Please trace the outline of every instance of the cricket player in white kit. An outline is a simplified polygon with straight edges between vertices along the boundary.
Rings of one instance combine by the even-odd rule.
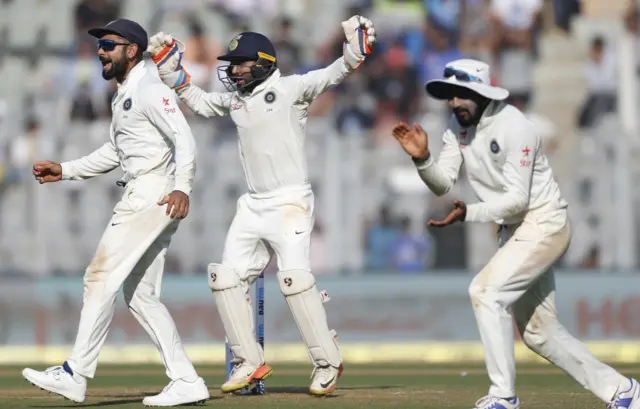
[[[207,93],[189,82],[189,76],[180,65],[181,51],[178,43],[169,34],[159,33],[151,38],[149,49],[166,84],[175,90],[182,101],[195,112],[205,117],[230,115],[237,127],[240,155],[249,191],[238,200],[237,212],[227,235],[222,262],[208,265],[209,281],[234,359],[234,369],[228,381],[222,385],[222,392],[238,391],[254,381],[266,378],[272,371],[265,363],[263,352],[253,333],[253,315],[246,293],[268,263],[273,250],[277,256],[278,281],[314,364],[310,394],[325,395],[334,390],[342,370],[342,358],[333,334],[328,327],[326,313],[309,264],[310,236],[314,223],[314,196],[309,182],[305,154],[305,128],[309,105],[324,91],[340,83],[362,63],[376,41],[372,22],[362,16],[354,16],[342,23],[346,38],[343,56],[326,68],[313,71],[303,75],[282,76],[277,68],[276,52],[271,42],[259,33],[243,32],[229,42],[228,53],[217,58],[230,63],[221,69],[221,79],[228,89],[228,93]]]
[[[120,165],[125,173],[118,185],[125,186],[123,198],[116,206],[93,259],[84,276],[84,302],[74,348],[64,364],[41,372],[26,368],[22,375],[33,384],[77,402],[84,402],[88,378],[94,378],[99,353],[105,341],[114,312],[116,296],[122,287],[130,311],[148,333],[160,353],[171,382],[159,395],[144,397],[143,404],[150,406],[171,406],[206,401],[209,397],[208,388],[196,372],[184,349],[174,322],[167,309],[159,300],[166,253],[180,219],[186,218],[195,172],[195,140],[171,89],[162,83],[154,66],[144,61],[141,56],[148,46],[147,35],[143,28],[133,21],[122,19],[109,23],[106,27],[89,30],[90,35],[98,38],[98,55],[104,67],[102,75],[106,80],[117,79],[118,89],[111,106],[113,113],[109,141],[88,156],[60,164],[48,161],[35,163],[33,173],[40,184],[62,180],[83,180],[109,172]]]
[[[469,290],[485,354],[486,365],[491,383],[488,395],[475,403],[476,409],[516,409],[521,406],[515,388],[514,340],[512,323],[513,315],[524,343],[532,350],[566,372],[613,409],[640,409],[640,387],[637,381],[623,376],[610,367],[600,362],[558,322],[555,306],[555,285],[553,265],[567,249],[571,235],[566,203],[561,194],[548,162],[540,147],[540,138],[530,122],[514,107],[503,102],[508,96],[507,90],[490,85],[489,65],[478,61],[466,59],[449,62],[444,71],[444,79],[426,83],[426,90],[433,98],[449,101],[453,114],[443,138],[443,148],[436,162],[428,148],[428,135],[419,125],[397,124],[393,130],[393,135],[412,158],[422,179],[432,192],[439,196],[447,193],[456,182],[461,166],[465,164],[470,183],[480,201],[470,205],[454,200],[452,212],[442,221],[429,221],[430,226],[443,227],[455,222],[496,222],[499,226],[500,248],[485,267],[474,277]]]

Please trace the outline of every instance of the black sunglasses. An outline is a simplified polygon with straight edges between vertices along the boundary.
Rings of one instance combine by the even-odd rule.
[[[453,68],[447,67],[444,71],[444,78],[449,78],[455,76],[457,80],[461,81],[470,82],[483,82],[480,78],[472,75],[464,71],[458,70]]]
[[[97,49],[102,49],[107,52],[113,51],[116,47],[116,46],[123,45],[130,45],[133,43],[119,43],[113,40],[107,39],[101,39],[97,41]]]

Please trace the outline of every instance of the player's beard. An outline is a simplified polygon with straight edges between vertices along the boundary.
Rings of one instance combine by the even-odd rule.
[[[476,118],[477,106],[472,107],[458,107],[453,109],[453,112],[460,126],[464,128],[467,128],[475,124]]]
[[[103,65],[102,75],[105,80],[110,80],[114,78],[122,78],[125,76],[127,69],[127,61],[125,57],[125,53],[123,51],[118,58],[114,59],[106,57],[107,56],[99,58]],[[105,63],[110,64],[109,68],[105,70]]]
[[[461,127],[466,128],[477,125],[481,118],[490,100],[483,98],[477,99],[479,100],[471,99],[465,100],[463,104],[462,104],[452,109],[457,121]]]

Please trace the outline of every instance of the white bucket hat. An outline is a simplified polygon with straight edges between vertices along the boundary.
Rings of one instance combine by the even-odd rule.
[[[504,100],[510,95],[507,89],[491,86],[490,77],[490,69],[489,65],[483,62],[471,59],[461,59],[447,63],[444,72],[444,79],[434,80],[428,81],[425,87],[427,92],[435,99],[446,100],[451,99],[455,88],[463,87],[471,90],[483,96],[492,100]]]

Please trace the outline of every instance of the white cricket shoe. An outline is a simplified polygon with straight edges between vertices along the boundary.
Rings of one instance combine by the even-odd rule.
[[[612,401],[607,407],[607,409],[640,409],[640,385],[634,378],[629,378],[631,385],[629,389],[618,391],[614,397]]]
[[[265,379],[272,374],[272,369],[269,365],[264,364],[258,368],[247,363],[245,362],[235,366],[230,375],[229,378],[221,387],[222,393],[229,393],[237,391],[249,386],[252,382]]]
[[[509,399],[495,397],[493,396],[485,396],[477,401],[475,405],[474,409],[520,409],[520,401],[517,396]]]
[[[61,366],[54,366],[42,371],[37,371],[30,368],[25,368],[22,373],[23,377],[32,384],[42,389],[62,396],[65,398],[78,403],[82,403],[85,399],[87,383],[85,378],[81,377],[77,380]]]
[[[193,404],[204,404],[210,397],[208,389],[203,379],[199,376],[195,382],[187,382],[181,379],[170,382],[163,390],[160,394],[152,396],[145,397],[142,402],[144,406],[165,407]]]
[[[312,380],[309,391],[312,395],[319,396],[323,396],[328,394],[336,388],[338,379],[341,375],[343,371],[343,365],[341,364],[338,368],[331,366],[319,367],[315,367],[312,376]]]

